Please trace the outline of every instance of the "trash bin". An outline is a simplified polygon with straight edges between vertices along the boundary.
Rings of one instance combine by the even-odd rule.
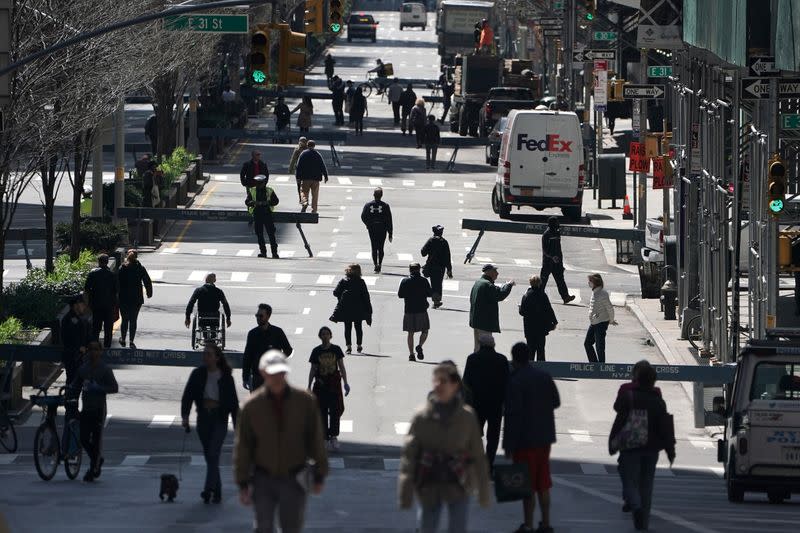
[[[617,208],[616,200],[624,200],[626,189],[626,177],[625,154],[611,153],[609,154],[600,154],[598,157],[598,187],[599,191],[598,198],[598,208],[600,208],[602,200],[612,200],[612,208]]]

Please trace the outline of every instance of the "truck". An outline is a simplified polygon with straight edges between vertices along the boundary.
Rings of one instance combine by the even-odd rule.
[[[488,95],[479,112],[479,137],[487,137],[496,123],[513,109],[534,109],[538,103],[534,97],[532,89],[525,87],[495,87],[490,89]]]
[[[492,14],[494,9],[494,3],[480,0],[442,0],[438,6],[436,20],[436,27],[438,50],[442,65],[453,65],[455,58],[458,54],[464,54],[474,51],[475,46],[474,37],[475,24],[487,19],[491,24],[493,20]]]
[[[463,136],[468,135],[477,136],[479,127],[479,113],[491,89],[501,84],[502,62],[497,56],[489,55],[466,55],[457,57],[454,72],[455,87],[450,114],[450,130]]]

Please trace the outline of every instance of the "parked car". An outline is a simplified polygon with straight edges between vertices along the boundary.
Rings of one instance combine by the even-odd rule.
[[[426,30],[427,18],[427,13],[425,5],[423,3],[415,2],[407,2],[402,4],[400,16],[400,24],[399,28],[401,31],[405,28],[412,27],[420,27],[423,31]]]
[[[348,20],[347,41],[350,42],[355,38],[364,39],[370,39],[374,44],[376,41],[377,27],[379,22],[375,21],[373,15],[362,13],[352,14]]]
[[[486,148],[486,163],[494,167],[498,166],[500,147],[502,136],[508,122],[508,116],[501,118],[494,126],[488,136]]]

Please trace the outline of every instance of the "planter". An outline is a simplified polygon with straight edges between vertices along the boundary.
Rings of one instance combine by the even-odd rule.
[[[130,242],[136,242],[138,246],[151,246],[154,244],[155,224],[153,219],[138,219],[132,222],[129,222],[128,226],[129,230],[129,238]]]
[[[177,208],[178,204],[177,197],[178,193],[174,183],[172,188],[171,187],[166,199],[163,200],[165,207],[170,208]]]
[[[60,370],[60,363],[40,361],[24,362],[22,376],[21,385],[30,386],[41,386],[48,385],[57,378]],[[32,345],[47,345],[52,344],[53,338],[53,331],[50,329],[45,329],[39,334],[35,340],[29,343]],[[60,314],[57,317],[58,324],[65,313],[69,310],[66,305]],[[21,389],[19,393],[21,401]]]
[[[187,183],[187,190],[190,192],[195,192],[197,183],[197,174],[196,170],[197,164],[193,162],[186,168],[185,172]]]
[[[186,205],[188,198],[188,182],[185,174],[177,178],[172,184],[170,190],[170,194],[175,191],[178,205]]]

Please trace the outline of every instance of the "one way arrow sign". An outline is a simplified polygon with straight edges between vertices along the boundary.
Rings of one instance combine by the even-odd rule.
[[[611,49],[607,50],[595,49],[589,49],[587,50],[573,51],[573,61],[578,63],[585,62],[589,62],[600,59],[612,61],[616,60],[616,50]]]
[[[625,84],[623,87],[623,97],[626,99],[663,99],[665,92],[665,85],[641,85]]]
[[[775,56],[752,56],[748,58],[748,66],[750,70],[750,75],[763,77],[780,76],[780,70],[775,67]]]

